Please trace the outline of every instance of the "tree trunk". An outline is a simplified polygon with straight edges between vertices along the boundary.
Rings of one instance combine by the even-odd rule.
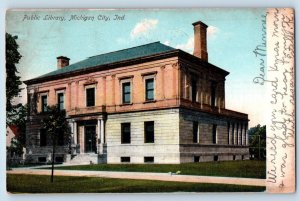
[[[53,183],[54,171],[54,167],[55,153],[55,143],[53,143],[53,147],[52,158],[52,163],[51,178],[51,183]]]

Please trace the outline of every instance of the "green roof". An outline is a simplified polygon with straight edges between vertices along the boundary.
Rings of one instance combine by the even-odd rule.
[[[74,71],[86,69],[91,68],[89,67],[99,66],[112,63],[124,61],[141,57],[149,56],[174,50],[175,49],[171,47],[163,44],[159,42],[153,42],[155,43],[151,43],[126,49],[121,50],[89,57],[86,59],[57,70],[51,72],[38,77],[34,79],[57,75],[67,73]]]

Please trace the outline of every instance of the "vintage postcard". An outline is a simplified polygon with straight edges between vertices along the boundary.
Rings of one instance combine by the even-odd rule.
[[[295,155],[294,24],[294,10],[289,8],[270,8],[228,9],[199,8],[195,9],[17,9],[6,11],[6,104],[7,189],[8,193],[154,193],[177,192],[251,192],[290,193],[295,192]]]

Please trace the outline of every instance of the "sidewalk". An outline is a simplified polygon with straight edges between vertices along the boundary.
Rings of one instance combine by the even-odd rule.
[[[131,179],[154,180],[163,181],[184,182],[199,183],[203,183],[226,184],[241,185],[254,186],[265,186],[265,179],[242,178],[226,177],[203,176],[185,175],[179,175],[167,173],[160,173],[138,172],[128,172],[106,171],[88,171],[66,170],[55,170],[54,173],[57,176],[66,176],[89,177],[97,177],[108,178]],[[17,168],[6,172],[9,174],[17,174],[40,175],[51,175],[51,170],[36,169],[28,168]]]

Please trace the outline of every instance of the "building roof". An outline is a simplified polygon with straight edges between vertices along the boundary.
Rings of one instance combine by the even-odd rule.
[[[157,57],[163,55],[168,55],[168,56],[181,53],[181,54],[189,57],[193,57],[188,59],[194,59],[194,55],[193,56],[180,50],[174,48],[163,44],[159,42],[155,42],[143,45],[125,49],[93,56],[89,57],[86,59],[54,71],[29,80],[24,81],[25,84],[29,84],[36,83],[48,80],[56,79],[62,77],[78,72],[93,70],[96,66],[98,70],[102,70],[106,69],[108,65],[113,66],[111,65],[123,63],[129,61],[142,62],[144,58]],[[202,64],[208,67],[214,67],[228,74],[228,72],[211,64],[207,62],[201,61]],[[198,60],[202,59],[196,58]]]
[[[11,124],[7,126],[11,129],[11,130],[13,134],[17,137],[20,135],[19,128],[15,125]]]
[[[160,43],[161,42],[153,42],[155,43],[151,43],[126,49],[121,50],[107,53],[89,57],[86,59],[57,70],[51,72],[43,75],[37,78],[40,78],[69,72],[88,68],[96,66],[104,65],[106,64],[118,62],[127,60],[151,55],[166,52],[175,49],[171,47]]]

